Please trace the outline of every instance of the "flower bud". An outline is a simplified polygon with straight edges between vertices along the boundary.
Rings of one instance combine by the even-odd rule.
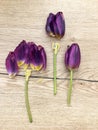
[[[58,12],[56,15],[52,13],[50,13],[47,19],[46,26],[46,31],[50,36],[55,37],[59,39],[60,39],[64,36],[65,32],[65,22],[64,17],[62,12]]]
[[[65,59],[65,64],[68,69],[70,70],[78,68],[80,64],[81,59],[81,55],[79,45],[77,43],[73,43],[72,45],[68,47],[67,51],[65,53],[65,57],[64,61]]]

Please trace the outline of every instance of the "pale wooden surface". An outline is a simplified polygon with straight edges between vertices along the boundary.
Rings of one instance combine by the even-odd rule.
[[[69,74],[65,68],[64,63],[64,55],[67,45],[73,42],[78,42],[81,48],[82,56],[82,60],[81,65],[78,71],[73,75],[77,79],[98,80],[98,0],[51,0],[4,0],[0,0],[0,73],[6,73],[5,66],[5,59],[9,51],[14,49],[19,42],[24,39],[28,41],[33,41],[44,46],[47,53],[48,62],[47,71],[38,73],[35,72],[31,75],[36,76],[41,76],[52,77],[52,71],[53,73],[52,64],[53,62],[52,55],[51,43],[58,41],[47,36],[45,32],[44,28],[48,14],[51,12],[63,11],[65,17],[66,23],[66,34],[63,39],[59,42],[61,43],[61,47],[60,51],[58,55],[58,65],[57,63],[58,71],[58,78],[69,78]],[[68,80],[60,79],[58,81],[58,92],[56,96],[53,96],[53,83],[52,79],[41,79],[31,78],[29,84],[29,94],[31,109],[33,115],[34,121],[32,124],[29,123],[25,107],[24,96],[24,77],[20,77],[18,76],[14,79],[9,79],[7,75],[0,74],[0,130],[63,130],[98,130],[98,82],[91,82],[79,80],[74,80],[73,84],[72,103],[72,107],[67,107],[66,100],[68,84]],[[20,74],[24,75],[24,72],[21,70]]]

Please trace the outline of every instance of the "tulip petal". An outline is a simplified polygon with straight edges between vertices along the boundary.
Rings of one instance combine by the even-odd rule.
[[[30,65],[30,59],[33,57],[30,55],[30,51],[33,47],[33,42],[28,42],[27,45],[26,54],[25,61],[25,65],[28,66]]]
[[[14,52],[9,52],[9,53],[6,59],[6,68],[8,73],[11,78],[15,76],[18,72],[18,67],[16,59]]]
[[[47,64],[47,58],[46,53],[43,47],[39,45],[38,48],[40,52],[42,59],[43,68],[45,71]]]
[[[42,59],[41,52],[39,50],[35,50],[33,63],[36,67],[37,66],[42,65]]]
[[[52,13],[50,13],[47,19],[46,26],[46,31],[49,35],[54,37],[55,36],[53,24],[54,19],[55,15]]]
[[[56,15],[56,23],[58,28],[58,32],[60,32],[56,35],[60,36],[60,38],[64,36],[65,32],[65,23],[64,19],[63,14],[62,12],[58,12]]]
[[[33,43],[34,44],[31,44],[29,45],[30,49],[30,54],[29,52],[30,56],[29,55],[30,59],[30,65],[33,70],[39,70],[37,69],[41,67],[39,67],[41,63],[40,64],[41,58],[39,53],[41,52],[38,52],[38,50],[37,45]],[[35,67],[39,66],[38,67],[38,68]]]
[[[55,19],[52,23],[52,27],[53,29],[54,35],[56,38],[60,37],[58,28],[56,23],[56,16],[53,18]]]
[[[15,50],[14,50],[17,62],[19,67],[24,64],[25,60],[26,60],[26,56],[28,52],[28,46],[25,40],[23,40],[16,48]]]
[[[41,54],[43,62],[43,68],[45,71],[47,64],[47,58],[46,53],[43,47],[41,49]]]

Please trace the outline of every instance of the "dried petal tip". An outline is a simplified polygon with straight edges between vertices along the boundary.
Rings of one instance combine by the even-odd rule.
[[[43,47],[39,45],[40,46],[38,46],[34,44],[32,46],[31,44],[30,51],[30,58],[31,56],[30,61],[30,65],[33,70],[40,71],[42,69],[46,69],[47,58],[46,57],[46,53]]]
[[[81,55],[79,45],[77,43],[73,43],[72,45],[68,47],[66,52],[65,53],[65,64],[66,66],[69,70],[74,69],[79,67],[81,59]]]
[[[10,52],[7,57],[6,60],[6,68],[8,73],[11,78],[15,77],[15,76],[18,72],[18,67],[16,59],[14,52]]]
[[[26,56],[28,52],[28,46],[25,40],[23,40],[16,48],[15,50],[14,50],[17,62],[19,67],[24,64],[25,60],[26,60]]]
[[[58,12],[56,15],[51,13],[49,15],[47,19],[46,26],[46,31],[50,36],[55,37],[59,39],[60,39],[64,36],[65,32],[65,22],[64,17],[62,12]]]

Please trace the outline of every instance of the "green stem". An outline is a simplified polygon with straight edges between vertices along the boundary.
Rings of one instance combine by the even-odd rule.
[[[56,55],[54,51],[53,54],[53,71],[54,83],[54,95],[56,95],[57,91],[57,82],[56,78],[57,74],[57,67],[56,69],[57,63],[57,53]]]
[[[71,98],[72,88],[72,84],[73,72],[74,71],[70,70],[70,84],[67,97],[67,103],[69,106],[71,102]]]
[[[29,77],[28,80],[25,80],[25,99],[26,107],[29,119],[30,122],[32,122],[32,114],[31,114],[29,101],[28,94],[28,83]]]

